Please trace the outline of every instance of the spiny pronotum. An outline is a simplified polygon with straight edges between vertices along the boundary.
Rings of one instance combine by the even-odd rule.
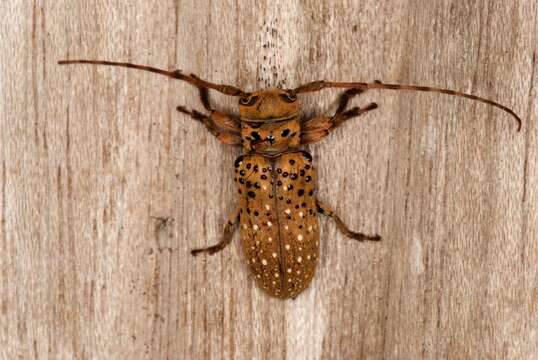
[[[375,102],[363,107],[347,109],[350,99],[368,89],[410,90],[441,93],[468,98],[500,108],[514,117],[520,130],[522,121],[511,109],[496,102],[476,96],[446,89],[417,86],[380,83],[314,81],[292,89],[275,89],[247,92],[233,86],[208,82],[192,74],[188,75],[179,70],[168,71],[152,67],[121,62],[90,60],[66,60],[58,64],[93,64],[125,67],[148,71],[188,82],[198,88],[201,102],[208,114],[178,106],[177,110],[200,122],[222,143],[242,147],[244,152],[235,162],[235,180],[240,198],[238,207],[229,217],[222,240],[214,246],[192,250],[192,256],[204,253],[213,254],[225,248],[231,241],[235,224],[239,221],[243,251],[247,262],[259,286],[273,296],[280,298],[294,298],[308,286],[315,272],[319,256],[319,228],[317,218],[318,213],[332,217],[341,231],[348,237],[361,241],[366,240],[376,241],[381,239],[379,235],[367,235],[350,230],[330,207],[316,198],[316,173],[310,153],[301,150],[301,146],[319,141],[344,122],[377,108]],[[301,119],[298,94],[318,91],[327,88],[347,88],[340,96],[337,111],[331,116],[320,116],[309,119]],[[210,89],[239,98],[239,117],[222,113],[211,108],[208,94]]]

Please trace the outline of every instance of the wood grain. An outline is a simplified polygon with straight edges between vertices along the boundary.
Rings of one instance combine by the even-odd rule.
[[[491,1],[256,1],[163,0],[158,2],[128,1],[0,1],[0,269],[0,359],[538,359],[538,116],[537,85],[538,4],[535,0]],[[508,115],[488,106],[442,95],[373,90],[353,102],[357,105],[377,101],[381,108],[346,125],[311,149],[319,170],[320,199],[330,204],[353,229],[383,235],[382,243],[355,243],[341,236],[332,220],[322,219],[321,264],[311,287],[293,302],[272,299],[256,288],[242,259],[237,234],[232,245],[216,257],[192,258],[188,250],[217,242],[227,215],[239,201],[233,189],[232,164],[239,151],[219,144],[201,125],[174,111],[177,104],[201,110],[195,89],[186,84],[143,72],[101,67],[59,67],[56,60],[70,58],[95,58],[136,62],[170,69],[181,68],[216,82],[230,83],[249,90],[277,86],[294,86],[320,78],[341,81],[384,81],[448,87],[495,99],[512,107],[525,121],[519,134]],[[303,96],[305,116],[335,111],[336,90]],[[215,94],[217,108],[236,113],[234,100]]]

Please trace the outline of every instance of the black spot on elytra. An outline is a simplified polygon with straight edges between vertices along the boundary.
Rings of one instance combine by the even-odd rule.
[[[253,198],[255,198],[256,194],[254,191],[250,191],[246,194],[250,197]]]
[[[308,194],[309,196],[313,196],[314,192],[313,190],[310,190]]]
[[[286,137],[289,136],[290,132],[290,129],[286,129],[282,131],[281,134],[282,137]]]
[[[250,134],[251,136],[254,140],[255,141],[261,140],[261,137],[258,132],[254,131],[253,130]]]
[[[301,207],[299,205],[295,205],[295,209],[299,209]]]
[[[246,181],[246,185],[248,189],[249,188],[252,186],[252,183],[249,181]]]
[[[241,184],[244,184],[245,182],[244,178],[240,178],[239,181]]]
[[[312,178],[310,177],[312,176],[306,176],[305,179],[306,182],[310,182]]]
[[[294,165],[296,161],[294,159],[290,159],[289,162],[291,165]]]
[[[295,180],[298,178],[298,175],[295,173],[290,175],[290,179]]]
[[[306,203],[304,201],[301,205],[302,207],[306,207]]]
[[[241,176],[243,176],[247,173],[243,170],[241,170],[240,173]]]
[[[246,167],[247,169],[251,169],[252,166],[251,163],[247,163]]]
[[[256,210],[254,213],[254,216],[258,216],[259,214],[258,210],[257,212]]]
[[[282,181],[278,180],[277,182],[277,186],[282,186]]]
[[[288,190],[292,190],[293,189],[293,185],[291,184],[288,185]]]
[[[267,178],[267,176],[265,175],[261,175],[261,179],[264,180],[268,179]]]
[[[279,200],[283,200],[283,196],[281,196],[280,195]]]
[[[261,187],[259,183],[257,181],[255,184],[254,182],[254,186],[256,189],[260,189]]]
[[[311,166],[308,164],[306,164],[305,167],[305,169],[308,169],[306,170],[310,169]]]
[[[292,200],[291,202],[291,199],[287,199],[286,203],[289,204],[291,204]]]
[[[277,171],[278,174],[281,174],[282,173],[282,169],[280,168],[278,168]]]
[[[238,189],[238,193],[241,194],[242,192],[242,190],[240,189]]]
[[[283,172],[282,176],[285,177],[287,177],[289,175],[288,172]]]
[[[234,163],[235,167],[239,167],[241,161],[243,160],[244,156],[245,155],[242,155],[240,156],[236,159]]]
[[[304,176],[305,174],[305,172],[302,168],[300,171],[300,176]]]
[[[300,196],[300,197],[304,195],[304,189],[300,189],[299,191],[298,189],[298,196]]]
[[[263,173],[267,172],[267,168],[262,168],[262,172],[265,172]]]

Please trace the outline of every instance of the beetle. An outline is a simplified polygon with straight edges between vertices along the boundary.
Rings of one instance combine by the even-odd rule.
[[[318,213],[332,217],[345,236],[360,241],[377,241],[382,238],[378,235],[369,235],[350,230],[330,207],[316,198],[316,174],[311,155],[300,147],[319,141],[344,122],[377,108],[377,104],[372,103],[362,108],[358,107],[347,109],[350,100],[368,89],[409,90],[442,93],[471,99],[500,108],[514,117],[520,130],[523,121],[509,108],[494,101],[473,95],[446,89],[419,86],[380,83],[314,81],[293,89],[274,89],[246,92],[234,86],[211,83],[200,78],[193,74],[187,75],[180,70],[168,71],[148,66],[129,63],[97,60],[63,60],[59,64],[85,64],[119,66],[148,71],[188,82],[198,88],[200,100],[208,114],[178,106],[177,110],[200,122],[222,143],[243,147],[243,153],[235,162],[235,180],[241,203],[231,214],[224,228],[224,234],[220,242],[213,246],[192,250],[192,255],[217,253],[231,243],[234,227],[239,223],[243,253],[258,285],[270,295],[281,299],[294,298],[308,287],[314,275],[319,257],[319,227],[317,217]],[[320,91],[327,88],[341,88],[346,89],[339,97],[337,111],[331,116],[320,116],[309,119],[301,119],[298,94]],[[239,118],[213,110],[209,100],[209,89],[239,98]]]

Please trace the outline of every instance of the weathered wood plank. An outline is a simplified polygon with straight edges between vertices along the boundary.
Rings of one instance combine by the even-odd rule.
[[[131,1],[127,2],[34,0],[1,2],[0,60],[0,358],[91,359],[526,359],[538,358],[538,244],[538,121],[537,80],[538,6],[534,0],[458,2],[301,1]],[[342,237],[331,220],[322,219],[322,261],[312,287],[294,301],[273,300],[256,288],[242,260],[237,233],[231,247],[213,257],[192,259],[189,249],[217,242],[227,215],[237,203],[230,166],[239,152],[220,144],[201,126],[174,111],[177,105],[200,109],[195,88],[159,76],[130,70],[99,67],[59,67],[56,60],[79,57],[129,61],[190,71],[213,81],[233,84],[248,89],[295,85],[317,79],[400,82],[449,87],[496,99],[514,108],[526,121],[519,134],[508,115],[487,106],[441,95],[373,91],[354,101],[356,105],[377,101],[381,108],[343,127],[321,143],[309,147],[318,165],[320,197],[333,206],[351,227],[384,236],[380,244],[355,243]],[[334,111],[336,91],[304,96],[305,115]],[[212,99],[223,110],[236,112],[234,100],[216,94]]]

